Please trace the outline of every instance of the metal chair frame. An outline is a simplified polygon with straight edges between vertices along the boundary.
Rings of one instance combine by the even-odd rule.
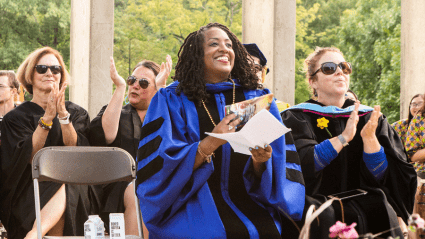
[[[37,230],[37,235],[38,239],[42,239],[41,230],[40,200],[39,189],[39,182],[46,181],[51,181],[64,184],[83,185],[94,185],[103,184],[121,181],[133,182],[135,187],[136,172],[136,166],[135,161],[129,153],[122,149],[114,147],[99,147],[81,146],[77,147],[63,146],[56,146],[54,147],[47,147],[40,150],[35,154],[32,163],[32,174],[34,185],[34,190]],[[143,232],[141,226],[141,214],[136,193],[136,186],[135,188],[135,199],[139,236],[143,239]]]

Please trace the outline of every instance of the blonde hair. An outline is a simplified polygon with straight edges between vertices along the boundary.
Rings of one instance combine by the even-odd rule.
[[[60,53],[56,50],[50,47],[44,47],[36,50],[31,53],[24,61],[19,67],[17,73],[17,80],[21,83],[25,90],[31,94],[33,94],[33,79],[34,75],[35,67],[39,61],[42,57],[49,54],[53,54],[58,60],[61,67],[61,71],[60,88],[63,83],[68,81],[69,77],[67,70],[62,57]]]

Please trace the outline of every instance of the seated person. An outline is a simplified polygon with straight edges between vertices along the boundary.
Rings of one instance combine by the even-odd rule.
[[[116,70],[114,62],[111,56],[110,74],[112,81],[116,85],[116,89],[108,105],[104,106],[96,117],[92,121],[90,125],[90,144],[94,146],[112,146],[122,148],[131,154],[135,160],[141,135],[141,129],[150,101],[157,91],[156,77],[160,86],[163,88],[172,68],[171,56],[167,56],[167,61],[160,69],[159,65],[154,62],[146,60],[138,63],[133,70],[132,75],[128,77],[126,81],[120,76]],[[102,195],[100,215],[107,228],[109,224],[109,213],[124,213],[126,235],[138,235],[138,229],[134,193],[134,185],[123,182],[119,182],[96,187],[98,194]],[[128,96],[129,104],[122,106],[126,88],[126,82],[128,86]],[[147,237],[147,231],[144,227],[144,233],[146,239]]]
[[[328,195],[344,192],[349,190],[360,189],[367,191],[366,195],[343,200],[343,210],[337,201],[330,207],[324,220],[320,220],[320,232],[315,235],[322,238],[329,233],[329,229],[337,220],[342,221],[342,213],[348,226],[355,221],[358,234],[376,233],[391,229],[384,237],[390,235],[404,237],[399,227],[398,216],[407,223],[408,216],[412,213],[416,188],[416,174],[412,166],[408,163],[401,140],[396,134],[386,120],[385,116],[381,115],[379,106],[372,108],[362,105],[359,101],[345,100],[345,94],[349,86],[350,76],[352,69],[350,63],[346,62],[341,52],[335,48],[317,48],[305,61],[306,76],[315,96],[315,100],[311,99],[304,103],[292,107],[284,111],[281,115],[284,124],[292,130],[296,148],[300,156],[305,183],[307,199],[316,204],[323,203]]]
[[[358,100],[358,98],[356,94],[350,89],[348,89],[345,95],[345,99],[350,99],[354,101],[354,102]]]
[[[405,145],[407,153],[411,161],[414,165],[419,177],[425,180],[425,149],[424,151],[425,143],[425,137],[424,133],[425,121],[425,105],[422,101],[418,103],[422,105],[414,117],[411,120],[407,128],[405,140]]]
[[[249,55],[249,56],[254,63],[258,78],[259,78],[259,82],[260,88],[262,88],[265,81],[265,79],[266,75],[270,72],[270,68],[268,67],[267,66],[267,59],[255,43],[250,43],[252,44],[243,44]],[[276,103],[280,112],[289,107],[291,106],[287,103],[283,102],[279,100],[276,100]]]
[[[398,134],[402,141],[404,146],[406,143],[406,134],[410,123],[413,118],[418,112],[422,107],[424,102],[424,95],[422,94],[417,94],[412,97],[412,98],[409,105],[409,114],[407,119],[403,119],[395,122],[391,125],[395,130]],[[409,159],[410,161],[410,156]]]
[[[79,106],[69,101],[65,102],[65,91],[69,76],[60,53],[49,47],[44,47],[36,50],[28,56],[18,69],[17,78],[26,90],[33,96],[31,101],[25,102],[4,116],[1,128],[2,135],[1,156],[1,197],[2,220],[8,233],[8,238],[37,238],[37,231],[35,219],[34,189],[31,172],[31,164],[33,156],[43,147],[54,146],[66,146],[89,145],[86,136],[89,124],[89,117],[87,111]],[[40,182],[40,196],[42,235],[58,236],[65,235],[84,235],[84,223],[91,211],[88,195],[90,191],[88,186],[72,185],[67,185],[51,182]]]
[[[189,34],[180,49],[174,77],[175,82],[158,92],[153,98],[144,121],[138,155],[137,192],[144,221],[149,231],[150,238],[281,238],[281,236],[292,238],[288,233],[294,226],[288,219],[301,220],[305,194],[298,157],[290,139],[290,133],[277,139],[269,145],[260,145],[250,149],[252,156],[236,153],[226,141],[209,136],[204,132],[225,133],[232,133],[240,122],[239,118],[231,122],[235,115],[224,116],[224,106],[239,102],[270,93],[267,89],[258,89],[258,78],[248,61],[246,52],[239,40],[227,27],[217,23],[211,23]],[[276,105],[273,101],[269,112],[280,121],[280,116]]]

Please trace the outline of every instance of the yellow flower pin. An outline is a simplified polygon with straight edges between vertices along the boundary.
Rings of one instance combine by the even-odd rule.
[[[317,119],[318,124],[317,125],[317,126],[322,129],[325,128],[329,127],[328,126],[329,120],[325,119],[327,118],[321,117],[323,118]]]
[[[317,119],[318,124],[317,125],[320,129],[324,129],[324,127],[331,138],[332,136],[328,129],[327,129],[329,121],[330,120],[325,119],[327,118],[321,117],[323,118]]]

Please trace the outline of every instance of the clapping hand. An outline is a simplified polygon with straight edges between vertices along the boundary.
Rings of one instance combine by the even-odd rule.
[[[162,62],[159,73],[156,77],[155,81],[158,88],[165,88],[166,86],[166,82],[171,72],[172,68],[172,60],[170,55],[167,55],[166,59],[166,63]]]
[[[56,88],[56,99],[57,97],[56,104],[56,112],[57,112],[59,117],[62,118],[67,116],[68,115],[68,111],[66,110],[65,103],[65,91],[67,86],[67,82],[64,82],[59,92],[57,92],[59,87],[58,85]]]
[[[358,100],[355,103],[355,107],[350,116],[348,120],[345,128],[341,135],[344,137],[347,143],[351,141],[354,137],[356,133],[357,129],[357,125],[359,120],[358,111],[360,103]]]
[[[117,87],[121,86],[125,86],[126,84],[125,80],[119,75],[116,69],[116,68],[113,57],[111,55],[110,60],[110,76],[113,82]]]
[[[361,131],[360,135],[364,140],[368,140],[376,138],[376,129],[378,124],[378,120],[379,118],[382,114],[380,111],[380,106],[378,105],[376,105],[368,122],[366,124]]]

